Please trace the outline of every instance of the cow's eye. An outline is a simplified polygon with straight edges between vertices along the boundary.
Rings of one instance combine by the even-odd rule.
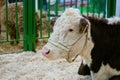
[[[74,29],[69,29],[69,32],[72,32],[73,30]]]

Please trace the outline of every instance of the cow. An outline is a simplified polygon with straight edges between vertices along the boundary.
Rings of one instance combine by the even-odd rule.
[[[53,28],[53,32],[52,32],[47,44],[42,48],[41,53],[46,57],[49,59],[53,59],[64,58],[69,62],[72,62],[75,58],[75,57],[79,55],[84,58],[83,59],[85,63],[85,65],[83,62],[79,69],[78,73],[81,74],[81,68],[85,73],[85,71],[89,72],[84,74],[85,75],[91,75],[92,79],[93,80],[120,80],[120,37],[120,18],[115,17],[111,18],[106,18],[108,19],[103,18],[99,18],[89,17],[81,15],[78,9],[71,8],[67,8],[64,13],[57,19]]]

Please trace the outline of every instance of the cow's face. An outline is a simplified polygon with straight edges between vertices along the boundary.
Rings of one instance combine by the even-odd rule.
[[[73,57],[74,57],[79,53],[81,52],[85,44],[86,40],[85,40],[87,32],[87,26],[89,26],[89,22],[84,18],[81,16],[80,15],[79,10],[73,9],[69,8],[71,9],[66,10],[61,16],[61,17],[58,18],[54,26],[53,31],[53,32],[50,37],[47,44],[43,47],[42,52],[43,55],[50,59],[66,58],[69,62],[71,62]]]

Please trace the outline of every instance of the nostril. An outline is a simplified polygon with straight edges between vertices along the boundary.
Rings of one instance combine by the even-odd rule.
[[[48,49],[44,49],[40,52],[44,55],[48,55],[50,52],[50,50]]]
[[[45,53],[48,54],[50,53],[50,50],[49,50]]]

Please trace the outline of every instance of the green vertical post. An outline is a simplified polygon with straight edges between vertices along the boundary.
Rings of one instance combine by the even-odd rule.
[[[93,0],[92,3],[93,3],[92,8],[92,14],[93,12],[92,16],[94,16],[95,10],[95,1]]]
[[[78,5],[78,0],[75,0],[75,8],[79,7],[78,6],[77,3]]]
[[[70,7],[72,7],[72,0],[70,0]]]
[[[48,16],[52,15],[50,13],[51,8],[50,7],[50,0],[48,0]]]
[[[63,5],[64,3],[63,7],[64,6],[64,11],[66,7],[65,6],[66,6],[65,1],[65,0],[64,1]]]
[[[107,8],[107,17],[110,17],[115,15],[116,9],[116,0],[108,0],[107,5],[108,3]]]
[[[106,7],[107,3],[107,0],[104,1],[105,4],[103,12],[103,16],[105,19],[106,15],[106,9],[107,5]]]
[[[35,29],[35,0],[23,0],[24,10],[23,14],[24,12],[24,50],[27,51],[35,51],[36,44],[35,41],[35,35],[36,35],[34,31]]]
[[[38,0],[39,4],[38,2],[39,5],[37,6],[39,6],[40,14],[39,13],[40,17],[43,17],[42,16],[43,4],[43,0]],[[39,25],[40,29],[40,38],[44,38],[43,37],[42,28],[43,30],[42,25],[42,18],[41,18],[40,19],[40,27]]]
[[[9,13],[8,12],[8,1],[6,0],[6,6],[5,4],[6,10],[6,41],[8,41],[8,17]]]
[[[15,9],[16,19],[16,25],[15,23],[16,31],[16,39],[17,37],[16,41],[19,41],[20,37],[19,35],[20,35],[18,27],[18,5],[17,0],[15,0],[15,5],[16,5]]]
[[[47,7],[48,11],[47,16],[48,14],[48,18],[47,18],[49,23],[47,25],[47,35],[48,33],[47,38],[51,37],[50,36],[50,29],[51,31],[50,24],[50,18],[51,14],[50,13],[51,9],[50,4],[50,0],[48,0],[48,6]],[[56,13],[56,9],[55,7],[55,11],[56,15],[58,15],[58,13]],[[54,5],[56,6],[56,4]],[[57,1],[56,0],[56,2],[57,2]]]
[[[56,0],[56,5],[55,3],[56,7],[55,5],[56,9],[55,7],[55,13],[56,15],[54,16],[58,16],[58,0]]]
[[[80,12],[83,13],[83,7],[81,4],[81,7]],[[81,0],[81,2],[83,5],[83,0]]]
[[[87,0],[87,16],[89,16],[89,4],[90,6],[89,0]]]

